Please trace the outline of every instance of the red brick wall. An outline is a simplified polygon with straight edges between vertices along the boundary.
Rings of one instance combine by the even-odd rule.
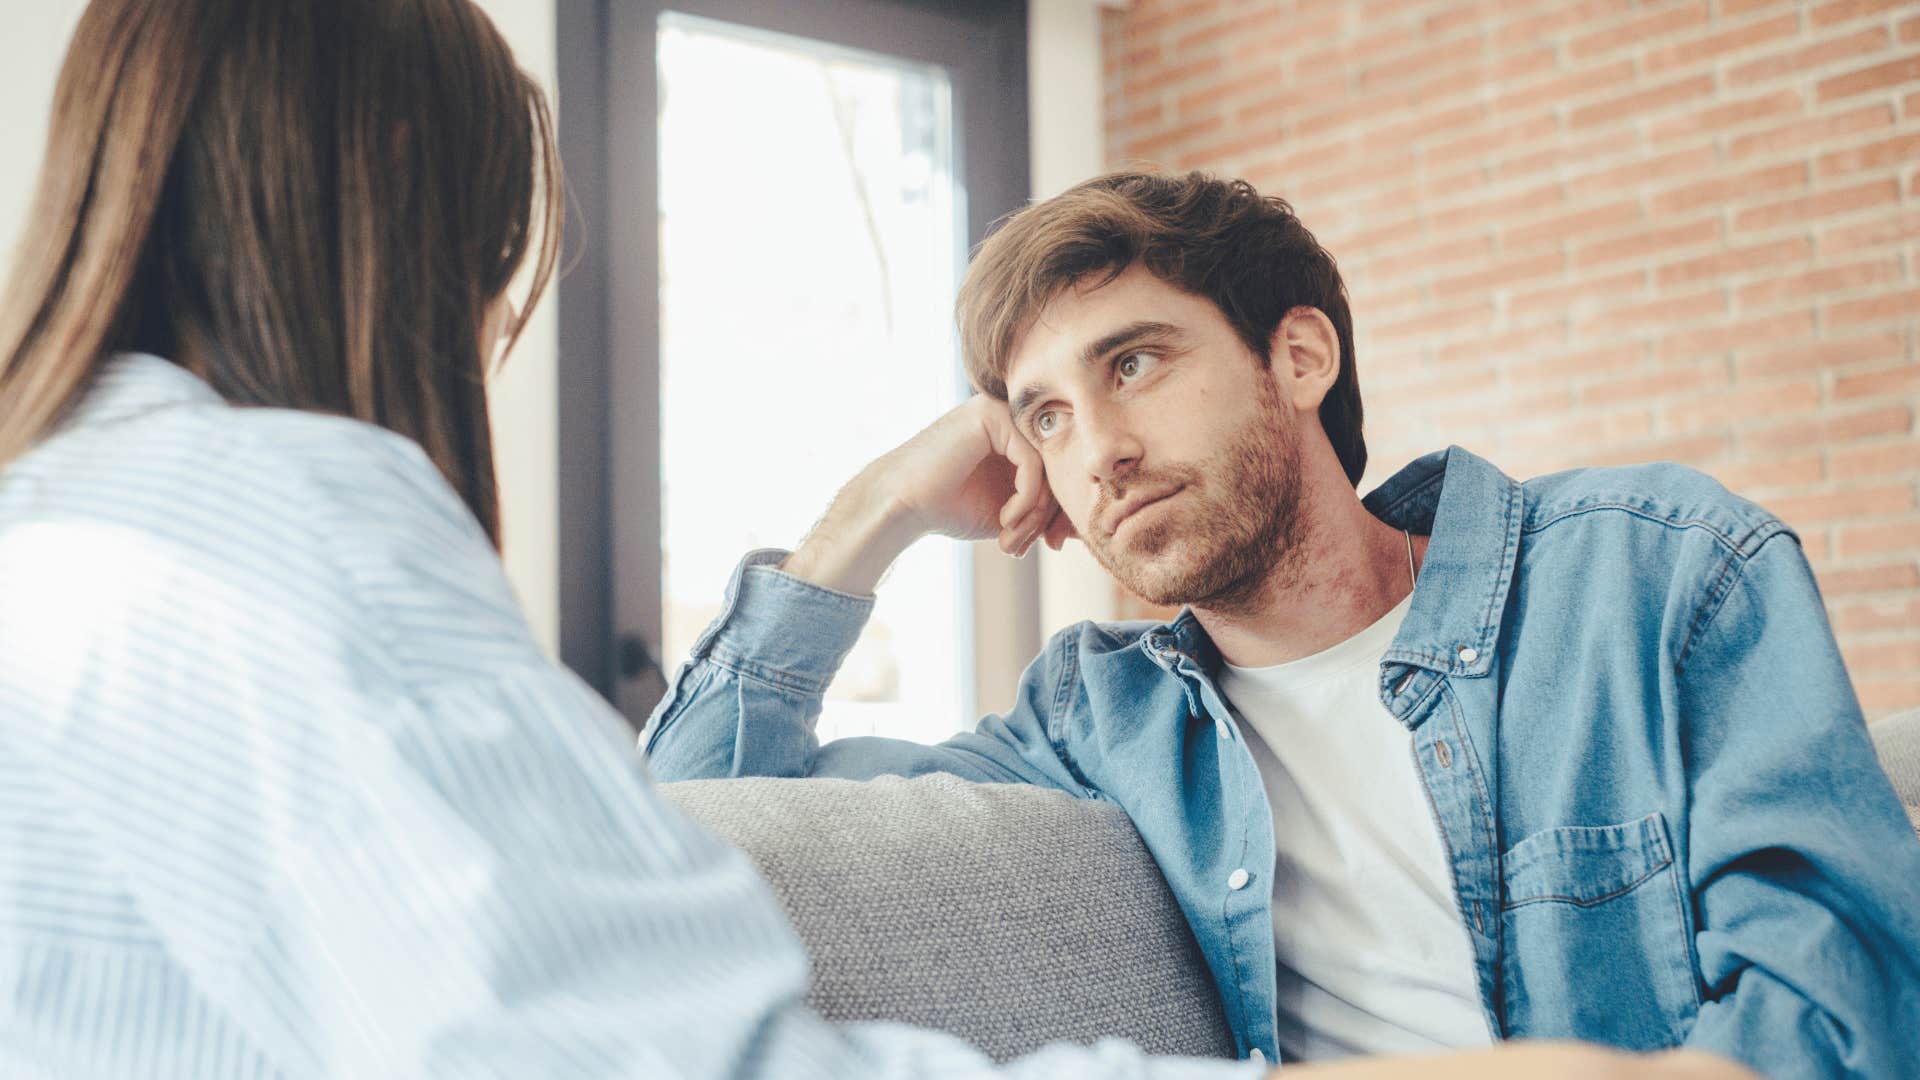
[[[1523,477],[1577,464],[1675,460],[1699,467],[1779,513],[1802,534],[1869,717],[1920,704],[1920,202],[1920,0],[1675,0],[1139,0],[1106,16],[1107,132],[1112,161],[1243,175],[1264,192],[1285,196],[1342,264],[1352,296],[1375,485],[1415,455],[1457,441]]]

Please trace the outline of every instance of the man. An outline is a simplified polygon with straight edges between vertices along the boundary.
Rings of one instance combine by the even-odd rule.
[[[1796,536],[1770,514],[1677,465],[1579,471],[1520,483],[1458,447],[1418,460],[1363,500],[1354,491],[1366,463],[1350,316],[1335,264],[1283,202],[1216,178],[1121,174],[1092,181],[1016,215],[981,248],[958,300],[965,359],[978,395],[860,473],[797,551],[753,553],[735,574],[724,614],[702,638],[642,736],[656,776],[952,774],[1047,785],[1126,808],[1176,894],[1208,961],[1243,1055],[1288,1061],[1477,1046],[1511,1038],[1570,1037],[1640,1051],[1680,1045],[1746,1063],[1770,1076],[1911,1076],[1920,1046],[1920,849],[1877,762]],[[1011,554],[1078,536],[1119,582],[1150,601],[1187,605],[1172,623],[1081,624],[1057,635],[1025,674],[1014,709],[936,747],[868,737],[820,745],[811,730],[822,692],[859,631],[878,580],[904,547],[929,532],[998,541]]]

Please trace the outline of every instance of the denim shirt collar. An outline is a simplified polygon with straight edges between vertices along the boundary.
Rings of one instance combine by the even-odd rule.
[[[1523,487],[1487,461],[1456,445],[1418,458],[1363,499],[1363,506],[1387,524],[1431,537],[1408,615],[1382,667],[1383,693],[1407,677],[1407,667],[1458,677],[1482,677],[1490,672],[1515,568],[1524,513]],[[1185,655],[1206,671],[1217,670],[1218,651],[1189,606],[1172,621],[1150,629],[1142,641],[1149,655],[1161,658],[1171,651]]]

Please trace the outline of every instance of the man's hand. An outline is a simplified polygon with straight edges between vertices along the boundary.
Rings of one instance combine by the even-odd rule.
[[[1051,494],[1039,453],[1013,428],[1005,402],[980,394],[961,404],[899,447],[873,462],[842,490],[820,523],[781,568],[788,573],[844,592],[870,594],[889,566],[910,543],[931,532],[970,541],[997,537],[1002,552],[1023,556],[1037,538],[1057,549],[1073,531]]]
[[[1270,1076],[1287,1080],[1760,1080],[1742,1066],[1713,1055],[1685,1049],[1640,1055],[1583,1043],[1519,1041],[1501,1044],[1489,1049],[1419,1057],[1354,1059],[1322,1065],[1294,1065],[1273,1072]]]

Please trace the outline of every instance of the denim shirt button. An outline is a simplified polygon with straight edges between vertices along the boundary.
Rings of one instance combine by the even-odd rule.
[[[1461,646],[1457,653],[1458,659],[1463,663],[1471,664],[1475,662],[1479,656],[1478,650],[1470,646]]]
[[[1453,758],[1449,745],[1444,741],[1437,741],[1434,750],[1436,760],[1443,769],[1450,769]]]
[[[1250,874],[1243,868],[1236,868],[1229,876],[1227,880],[1228,887],[1232,890],[1238,891],[1246,886],[1250,880]]]
[[[1231,727],[1225,719],[1216,720],[1216,730],[1219,737],[1225,740],[1230,740],[1232,736]]]
[[[1248,1056],[1248,1060],[1256,1064],[1265,1064],[1266,1058],[1262,1050],[1257,1047],[1250,1049]]]

